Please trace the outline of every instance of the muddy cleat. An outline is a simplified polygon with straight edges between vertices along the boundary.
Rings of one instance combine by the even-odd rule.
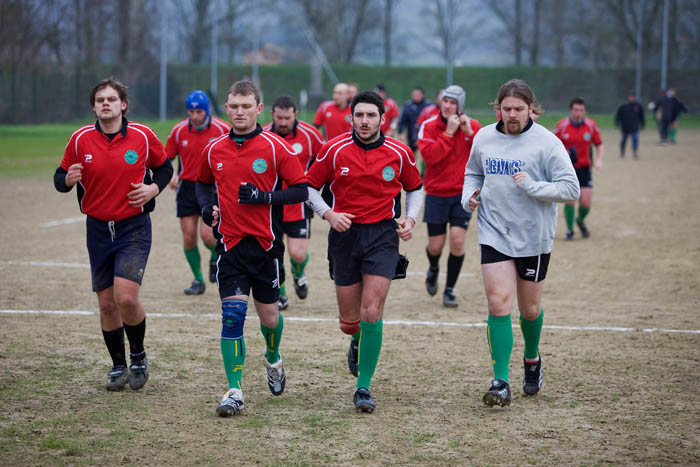
[[[217,282],[217,273],[218,269],[217,264],[217,260],[210,260],[209,265],[209,280],[212,284]]]
[[[351,340],[349,349],[347,355],[348,367],[351,373],[354,377],[358,377],[358,361],[359,341]]]
[[[524,368],[523,391],[526,395],[536,395],[542,386],[543,382],[542,365],[541,356],[536,363],[529,363],[524,360]]]
[[[497,405],[503,407],[509,405],[512,399],[509,383],[502,379],[494,379],[488,392],[484,395],[483,399],[484,403],[490,407]]]
[[[129,378],[129,371],[126,366],[120,365],[112,368],[108,373],[108,382],[106,385],[106,389],[112,391],[118,391],[124,389],[125,385],[126,385]]]
[[[205,284],[203,281],[197,280],[195,279],[192,283],[190,287],[184,290],[185,295],[200,295],[204,293],[206,288]]]
[[[587,238],[591,235],[587,227],[583,221],[576,220],[576,223],[580,230],[583,238]]]
[[[369,390],[365,388],[358,388],[355,392],[353,397],[355,406],[358,411],[367,413],[371,413],[375,410],[376,406],[375,402],[372,400],[371,395]]]
[[[439,268],[433,269],[431,266],[426,273],[426,278],[425,282],[427,291],[429,295],[433,296],[437,293],[438,287],[437,282],[438,280]]]
[[[224,395],[216,410],[217,415],[221,417],[228,417],[240,413],[245,408],[244,405],[242,391],[236,388],[232,388]]]
[[[132,390],[138,390],[142,388],[146,383],[149,377],[149,373],[147,357],[144,355],[142,359],[138,360],[132,360],[131,364],[129,368],[130,372],[129,374],[128,381],[129,385]]]
[[[573,240],[574,236],[574,231],[572,230],[567,230],[565,238],[565,240]]]
[[[289,304],[289,300],[287,296],[285,295],[281,295],[281,293],[278,300],[279,310],[283,310],[287,308]]]
[[[302,274],[302,276],[298,278],[293,276],[293,281],[296,294],[302,300],[306,298],[308,294],[308,282],[306,274]]]
[[[267,379],[269,388],[272,394],[276,396],[281,395],[285,388],[286,378],[286,374],[281,356],[275,364],[271,364],[265,360],[265,364],[267,371]]]
[[[446,288],[443,295],[443,305],[446,307],[456,307],[458,306],[458,302],[455,294],[454,293],[452,288]]]

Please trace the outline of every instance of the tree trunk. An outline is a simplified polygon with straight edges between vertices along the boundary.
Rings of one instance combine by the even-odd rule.
[[[521,0],[514,0],[515,4],[514,39],[515,66],[520,67],[522,63],[522,33],[518,23],[519,18],[521,18]]]
[[[540,34],[541,15],[542,5],[542,0],[533,0],[533,11],[534,15],[533,20],[533,33],[531,50],[530,57],[530,64],[533,66],[537,66],[539,62]]]
[[[384,29],[384,64],[387,68],[391,66],[391,42],[392,22],[392,18],[393,0],[385,0],[385,6]]]

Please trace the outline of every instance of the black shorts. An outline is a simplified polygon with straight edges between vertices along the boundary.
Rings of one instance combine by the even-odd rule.
[[[551,253],[541,254],[536,256],[522,257],[510,257],[500,252],[488,245],[481,244],[481,264],[486,264],[514,260],[517,272],[519,277],[524,280],[536,282],[544,280],[546,276]]]
[[[452,227],[459,227],[467,229],[471,218],[471,213],[465,210],[461,204],[461,195],[452,196],[446,197],[430,195],[425,195],[425,205],[423,222],[428,223],[429,236],[441,235],[446,233],[446,224],[449,222]]]
[[[251,287],[254,300],[267,304],[276,302],[279,298],[280,277],[279,276],[280,260],[278,255],[264,250],[257,240],[253,237],[245,237],[230,250],[221,253],[217,262],[218,270],[217,276],[219,292],[221,298],[237,295],[250,295]]]
[[[301,219],[301,220],[289,222],[283,222],[282,225],[283,232],[290,238],[301,238],[310,239],[310,219]]]
[[[114,277],[120,277],[141,284],[151,247],[152,238],[151,229],[151,221],[148,213],[143,213],[133,217],[118,221],[104,221],[88,216],[86,220],[86,235],[92,278],[92,291],[97,292],[106,289],[114,285]]]
[[[328,249],[329,265],[335,284],[341,286],[352,285],[361,281],[363,274],[377,275],[393,279],[396,273],[396,268],[399,258],[399,238],[396,230],[398,226],[394,219],[382,221],[374,224],[353,224],[346,232],[340,232],[330,229],[328,240]]]
[[[178,185],[176,196],[176,216],[179,218],[195,215],[201,215],[201,209],[197,201],[195,191],[196,182],[180,179]]]
[[[580,187],[586,187],[591,188],[593,187],[592,174],[592,170],[590,166],[587,167],[577,168],[575,170],[577,177],[579,181]]]

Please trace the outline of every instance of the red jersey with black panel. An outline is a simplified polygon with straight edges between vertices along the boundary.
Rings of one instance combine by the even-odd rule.
[[[196,182],[202,164],[204,160],[202,153],[205,146],[211,141],[219,136],[227,134],[230,130],[230,125],[217,117],[212,116],[208,125],[200,131],[192,126],[188,118],[180,122],[173,127],[167,139],[165,147],[165,151],[168,157],[173,159],[178,155],[180,156],[178,174],[180,179]]]
[[[402,188],[406,191],[415,191],[423,185],[411,148],[396,140],[382,135],[378,141],[369,145],[364,144],[354,138],[354,133],[340,136],[325,144],[308,172],[309,184],[318,189],[329,182],[334,198],[333,211],[356,215],[351,222],[361,224],[370,224],[394,218],[396,196],[400,194]]]
[[[385,119],[384,124],[380,127],[382,132],[386,133],[390,127],[393,120],[399,116],[399,110],[398,106],[394,100],[390,98],[384,100],[385,113],[384,111]]]
[[[425,193],[429,195],[446,197],[460,195],[463,190],[465,169],[469,158],[474,137],[482,127],[476,119],[469,119],[471,127],[474,132],[472,136],[468,136],[459,128],[452,137],[446,135],[447,124],[440,114],[431,117],[421,125],[418,135],[418,147],[421,155],[426,163],[424,177]]]
[[[342,110],[332,101],[324,101],[319,107],[314,117],[313,124],[317,127],[323,126],[326,140],[332,139],[351,130],[351,112],[349,104]]]
[[[198,179],[207,184],[216,184],[219,201],[219,224],[215,227],[222,236],[221,241],[227,251],[232,248],[246,236],[254,236],[265,250],[269,250],[275,238],[272,223],[272,206],[267,204],[239,204],[238,199],[239,186],[245,182],[253,184],[261,191],[273,191],[280,179],[289,186],[307,182],[306,177],[293,148],[277,135],[264,131],[258,126],[257,134],[244,140],[240,145],[231,139],[232,133],[218,138],[207,145],[204,150],[205,160]]]
[[[601,136],[597,125],[595,121],[589,118],[585,118],[581,124],[576,125],[568,118],[559,121],[555,130],[555,134],[563,143],[568,152],[571,147],[575,147],[577,160],[573,168],[579,168],[590,167],[591,163],[591,144],[598,145],[602,144]]]
[[[134,190],[131,184],[150,182],[148,169],[161,166],[167,159],[162,144],[152,129],[140,123],[124,121],[122,128],[111,141],[99,128],[97,123],[83,127],[73,133],[67,144],[60,167],[67,171],[71,165],[79,163],[83,166],[81,179],[78,183],[78,196],[81,212],[102,221],[121,220],[135,216],[147,210],[147,206],[135,207],[129,205],[128,193]]]
[[[321,133],[314,127],[303,121],[297,120],[293,130],[284,136],[277,134],[272,122],[267,124],[262,128],[266,131],[274,133],[291,145],[294,150],[303,169],[307,171],[324,143]],[[284,205],[283,222],[293,222],[307,218],[310,210],[305,208],[303,203]],[[289,187],[283,183],[282,189]]]

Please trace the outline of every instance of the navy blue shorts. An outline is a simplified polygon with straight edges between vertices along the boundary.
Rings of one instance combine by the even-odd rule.
[[[593,186],[592,175],[592,171],[590,166],[586,167],[576,168],[575,169],[576,174],[579,181],[580,187],[585,187],[592,188]]]
[[[448,197],[429,195],[425,195],[425,205],[423,222],[428,223],[429,232],[429,236],[440,235],[446,233],[446,224],[448,223],[453,227],[459,227],[467,229],[471,218],[471,213],[465,210],[461,204],[461,195],[450,196]]]
[[[151,221],[148,213],[143,213],[133,217],[118,221],[104,221],[88,216],[86,220],[87,245],[90,261],[93,291],[97,292],[113,286],[115,277],[123,278],[141,284],[152,244]]]
[[[290,238],[297,238],[310,239],[310,219],[301,219],[301,220],[289,222],[283,222],[282,225],[283,232]]]
[[[179,218],[195,215],[201,215],[201,209],[197,201],[195,191],[196,182],[188,180],[179,180],[176,196],[176,216]]]
[[[333,278],[336,285],[343,286],[352,285],[361,281],[363,274],[377,275],[393,279],[396,274],[396,270],[399,257],[399,238],[396,230],[398,226],[394,219],[382,221],[374,224],[353,224],[346,232],[338,232],[331,228],[328,237],[328,255]]]
[[[519,277],[524,280],[536,282],[545,280],[551,255],[551,253],[541,254],[536,256],[522,257],[511,257],[500,252],[489,245],[481,244],[481,264],[486,264],[514,260],[517,272]]]
[[[277,302],[279,298],[280,274],[280,258],[278,254],[263,249],[255,238],[250,236],[244,238],[231,249],[220,253],[217,263],[218,269],[217,278],[220,297],[224,298],[236,295],[249,295],[252,288],[253,298],[261,303],[268,304]]]

